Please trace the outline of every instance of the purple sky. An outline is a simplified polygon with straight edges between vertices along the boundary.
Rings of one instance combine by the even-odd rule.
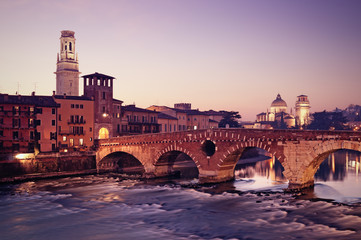
[[[239,111],[244,120],[255,120],[255,115],[267,109],[279,92],[290,108],[295,106],[296,96],[303,94],[309,95],[312,111],[332,110],[336,107],[344,108],[351,104],[361,104],[361,0],[304,0],[300,1],[278,0],[221,1],[203,0],[162,1],[150,0],[108,1],[65,0],[60,1],[40,0],[0,0],[1,37],[0,52],[1,79],[0,92],[13,94],[17,91],[26,96],[36,89],[37,94],[50,95],[55,88],[56,56],[60,48],[59,39],[61,30],[74,30],[80,69],[83,75],[96,71],[116,77],[114,96],[128,104],[136,103],[140,107],[147,107],[154,104],[171,106],[178,102],[190,102],[194,108]]]

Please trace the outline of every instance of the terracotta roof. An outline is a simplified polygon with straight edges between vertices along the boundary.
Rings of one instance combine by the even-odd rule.
[[[33,105],[41,107],[59,107],[59,103],[58,105],[54,100],[52,96],[40,96],[34,95],[28,96],[16,95],[0,94],[0,104],[10,104],[29,105]]]
[[[95,73],[82,76],[84,78],[96,77],[97,78],[102,78],[115,79],[114,77],[107,75],[96,72]]]
[[[135,107],[135,105],[129,105],[122,107],[122,109],[123,111],[138,112],[156,113],[159,114],[159,112],[149,110],[141,108]]]
[[[171,116],[170,115],[159,112],[158,118],[161,119],[177,120],[179,120],[175,117]]]

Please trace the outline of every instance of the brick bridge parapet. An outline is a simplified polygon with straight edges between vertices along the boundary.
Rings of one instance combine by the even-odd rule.
[[[166,154],[172,152],[179,152],[188,155],[194,162],[198,169],[200,182],[206,183],[227,181],[234,178],[234,169],[242,153],[246,148],[253,147],[264,149],[277,158],[284,168],[283,174],[289,181],[289,188],[299,188],[313,186],[315,173],[327,155],[340,149],[347,149],[361,152],[361,132],[336,131],[290,130],[233,129],[209,129],[201,130],[127,136],[98,140],[96,157],[98,171],[116,167],[118,159],[104,164],[103,159],[113,153],[118,152],[129,154],[138,160],[143,165],[146,176],[162,176],[168,173],[160,168],[159,160]]]

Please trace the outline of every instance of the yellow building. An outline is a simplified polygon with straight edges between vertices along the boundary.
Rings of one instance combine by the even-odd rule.
[[[58,146],[60,151],[65,151],[84,150],[92,146],[93,146],[94,136],[94,101],[90,98],[83,96],[77,96],[55,95],[54,100],[61,106],[58,110],[58,138],[57,136]]]

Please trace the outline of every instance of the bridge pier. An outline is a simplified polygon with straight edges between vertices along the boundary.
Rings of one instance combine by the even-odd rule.
[[[234,173],[233,168],[230,170],[220,170],[216,171],[206,170],[200,170],[199,175],[199,181],[201,184],[212,183],[217,183],[229,181],[234,179]]]

